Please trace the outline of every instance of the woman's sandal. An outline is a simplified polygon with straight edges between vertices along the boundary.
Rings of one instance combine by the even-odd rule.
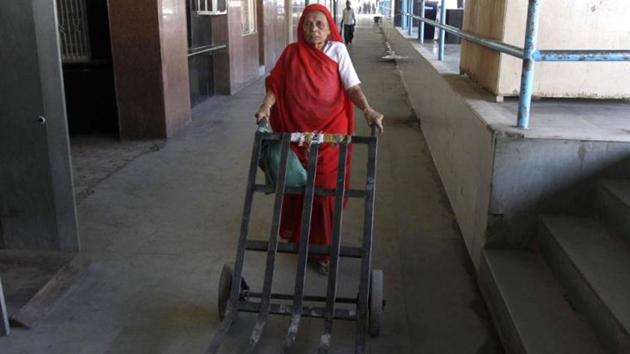
[[[327,275],[329,274],[330,262],[328,261],[322,261],[318,263],[319,267],[319,273],[323,275]]]

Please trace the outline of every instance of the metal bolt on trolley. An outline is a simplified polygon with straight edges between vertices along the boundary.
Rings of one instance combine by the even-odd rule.
[[[239,312],[258,313],[257,320],[243,352],[248,353],[254,350],[265,328],[269,314],[291,316],[282,352],[290,353],[295,342],[302,317],[324,318],[324,322],[318,353],[329,353],[333,320],[347,320],[356,322],[355,354],[365,353],[367,333],[376,337],[382,328],[384,319],[383,271],[371,268],[378,137],[373,126],[371,136],[343,136],[331,134],[297,133],[264,133],[256,131],[248,177],[248,181],[236,257],[234,264],[228,263],[224,265],[220,276],[218,301],[219,315],[222,321],[209,346],[206,353],[217,353]],[[309,245],[309,237],[314,195],[335,197],[332,245]],[[275,192],[272,225],[268,241],[248,240],[248,231],[254,192]],[[361,247],[342,245],[341,230],[343,211],[343,202],[346,197],[364,199],[364,219],[362,243]],[[302,220],[299,243],[278,243],[283,200],[285,194],[303,194]],[[315,188],[315,179],[319,149],[322,144],[336,144],[339,149],[339,156],[336,189]],[[277,294],[271,292],[275,260],[277,252],[298,254],[294,294]],[[330,263],[326,296],[308,296],[304,292],[308,255],[330,255]],[[346,189],[346,164],[349,144],[365,144],[368,148],[367,175],[365,189]],[[286,185],[286,174],[290,143],[298,141],[308,142],[308,161],[306,187],[290,187]],[[256,184],[256,177],[263,141],[279,141],[281,148],[279,171],[275,185]],[[337,297],[339,257],[361,258],[361,269],[358,293],[356,298]],[[252,292],[242,275],[245,250],[267,252],[266,266],[262,292]],[[355,309],[336,308],[336,304],[355,304]],[[304,301],[322,303],[322,306],[305,306]],[[292,301],[292,305],[272,302],[274,300]]]

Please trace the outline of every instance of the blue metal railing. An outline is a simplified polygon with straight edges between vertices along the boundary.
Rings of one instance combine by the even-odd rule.
[[[446,32],[450,33],[465,40],[475,43],[490,49],[516,57],[523,60],[521,77],[517,126],[522,129],[528,129],[534,76],[534,65],[536,61],[573,62],[580,61],[584,62],[619,61],[630,61],[630,50],[536,50],[536,44],[540,4],[542,0],[529,0],[525,36],[525,44],[523,48],[511,45],[504,42],[483,37],[473,33],[462,30],[456,27],[445,24],[446,11],[445,0],[441,0],[439,22],[425,17],[425,0],[420,0],[420,16],[413,15],[413,10],[401,12],[401,15],[411,20],[415,19],[420,21],[418,32],[418,39],[419,43],[424,43],[424,28],[425,24],[431,25],[439,29],[438,42],[439,42],[438,59],[443,61],[444,55],[444,41]],[[410,25],[408,31],[410,35],[412,30]]]

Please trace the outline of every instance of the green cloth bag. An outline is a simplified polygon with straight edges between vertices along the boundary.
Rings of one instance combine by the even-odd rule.
[[[264,140],[259,163],[259,167],[264,171],[267,185],[275,186],[280,168],[281,152],[281,141]],[[293,151],[289,148],[285,182],[287,187],[304,187],[306,184],[307,175],[306,171]],[[268,124],[261,124],[257,130],[260,133],[273,133]]]

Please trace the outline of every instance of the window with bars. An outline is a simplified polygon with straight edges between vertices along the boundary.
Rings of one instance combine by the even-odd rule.
[[[256,15],[255,0],[242,0],[242,10],[241,14],[242,18],[242,24],[243,34],[248,34],[256,32]]]
[[[62,59],[63,63],[74,63],[89,62],[91,58],[90,42],[86,9],[85,0],[57,0],[58,27],[61,45]]]
[[[221,15],[227,13],[227,7],[226,0],[192,0],[192,10],[198,15]]]

